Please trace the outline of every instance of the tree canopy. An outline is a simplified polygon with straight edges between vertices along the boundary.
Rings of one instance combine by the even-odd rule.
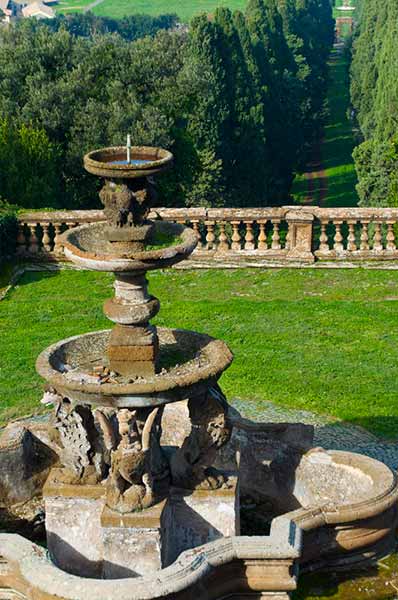
[[[249,0],[246,14],[218,8],[212,19],[203,14],[193,19],[188,30],[178,28],[172,16],[124,19],[119,22],[90,15],[60,19],[49,25],[27,21],[0,31],[0,172],[0,194],[10,201],[27,207],[36,206],[92,207],[97,205],[97,181],[82,170],[82,154],[96,147],[122,143],[129,131],[135,143],[167,147],[175,154],[175,168],[160,180],[163,202],[169,205],[257,206],[287,202],[295,171],[301,168],[308,148],[322,124],[327,72],[327,60],[333,38],[333,25],[329,0]],[[31,157],[29,165],[18,159],[22,137]],[[26,181],[25,188],[12,180],[15,173]],[[43,191],[38,188],[35,173],[39,173]]]
[[[362,137],[362,143],[354,149],[354,156],[359,182],[357,187],[361,206],[397,206],[398,149],[398,7],[396,0],[367,0],[360,3],[360,16],[352,47],[351,84],[351,99]]]

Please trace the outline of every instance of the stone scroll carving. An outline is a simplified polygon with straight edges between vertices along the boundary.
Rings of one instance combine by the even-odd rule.
[[[107,505],[118,512],[125,513],[146,508],[163,498],[168,489],[169,479],[169,466],[160,447],[162,407],[118,410],[101,408],[93,411],[90,406],[80,405],[73,406],[67,398],[53,394],[52,398],[55,403],[54,425],[58,432],[62,446],[61,459],[64,468],[60,476],[63,483],[78,484],[96,484],[104,482],[107,488],[106,497]]]

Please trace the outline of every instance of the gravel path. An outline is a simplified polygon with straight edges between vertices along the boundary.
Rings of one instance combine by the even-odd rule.
[[[83,12],[85,13],[90,11],[95,7],[101,4],[104,0],[95,0],[95,1],[84,7]]]
[[[398,443],[383,441],[363,428],[324,416],[305,411],[284,408],[265,401],[261,402],[261,411],[254,402],[234,398],[231,403],[243,416],[257,421],[278,422],[298,422],[313,425],[315,429],[315,446],[320,446],[326,449],[353,451],[379,460],[394,470],[398,470]]]

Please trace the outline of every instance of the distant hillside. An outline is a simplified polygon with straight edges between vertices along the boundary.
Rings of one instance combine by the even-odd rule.
[[[185,0],[72,0],[60,0],[57,11],[67,14],[71,12],[80,12],[89,8],[97,15],[118,18],[135,14],[147,14],[157,16],[157,15],[174,13],[178,15],[181,21],[188,22],[192,16],[202,13],[212,14],[217,7],[225,6],[233,10],[237,9],[242,10],[246,7],[247,0],[190,0],[189,2]]]

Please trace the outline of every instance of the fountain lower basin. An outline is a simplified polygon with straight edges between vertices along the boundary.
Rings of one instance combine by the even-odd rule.
[[[111,329],[72,337],[54,344],[41,353],[36,364],[37,371],[59,392],[67,396],[70,400],[105,406],[120,407],[135,407],[156,406],[194,396],[216,382],[227,367],[232,363],[233,355],[225,343],[206,335],[179,329],[158,328],[160,366],[162,371],[152,376],[131,381],[121,376],[115,376],[114,383],[101,383],[98,377],[92,375],[93,368],[100,364],[106,366],[106,348],[109,342]]]

